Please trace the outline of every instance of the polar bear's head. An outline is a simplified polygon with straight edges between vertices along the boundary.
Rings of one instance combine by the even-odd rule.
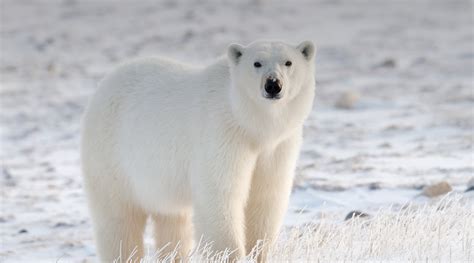
[[[277,102],[291,100],[300,94],[303,89],[314,89],[314,60],[315,48],[312,42],[308,41],[303,42],[297,46],[293,46],[282,42],[266,41],[258,41],[247,46],[243,46],[238,44],[231,44],[228,48],[228,58],[230,63],[232,83],[239,93],[243,93],[254,101],[262,103],[266,101]]]

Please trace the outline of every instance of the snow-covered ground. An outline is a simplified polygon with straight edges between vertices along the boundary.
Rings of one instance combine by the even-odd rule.
[[[441,181],[449,182],[456,192],[463,193],[474,174],[474,60],[473,1],[451,1],[433,0],[348,1],[307,0],[285,1],[212,1],[196,0],[188,1],[62,0],[0,0],[0,188],[1,195],[0,232],[1,238],[0,261],[75,261],[95,258],[95,249],[80,175],[78,147],[81,114],[99,79],[118,63],[137,56],[164,55],[198,64],[206,62],[225,52],[226,46],[232,42],[246,43],[260,38],[276,38],[294,42],[309,39],[317,43],[317,97],[313,111],[305,126],[305,141],[298,167],[294,191],[285,224],[291,226],[318,221],[326,212],[342,220],[350,210],[360,210],[370,214],[382,207],[399,207],[410,200],[420,203],[430,200],[418,196],[424,186]],[[472,236],[468,245],[473,246]]]

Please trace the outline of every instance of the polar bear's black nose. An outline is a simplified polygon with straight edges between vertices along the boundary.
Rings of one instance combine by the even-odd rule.
[[[265,86],[265,90],[269,98],[277,98],[280,96],[278,96],[282,89],[281,84],[279,80],[275,78],[268,78],[266,81]]]

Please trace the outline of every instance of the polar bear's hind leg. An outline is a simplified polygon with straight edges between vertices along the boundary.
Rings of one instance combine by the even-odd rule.
[[[147,216],[140,208],[128,202],[104,202],[106,193],[97,191],[95,194],[89,191],[89,197],[96,196],[90,204],[91,207],[97,245],[97,251],[102,261],[111,262],[134,262],[133,260],[143,258],[143,234]],[[96,199],[101,197],[103,199]]]
[[[186,261],[186,258],[192,247],[192,240],[193,234],[191,213],[182,213],[175,215],[166,215],[158,214],[152,216],[154,227],[154,234],[156,250],[161,250],[159,254],[162,259],[170,255],[176,248],[177,252],[176,259],[180,259]]]

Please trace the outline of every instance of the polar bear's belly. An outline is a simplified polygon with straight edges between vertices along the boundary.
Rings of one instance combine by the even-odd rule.
[[[133,191],[133,196],[140,206],[149,212],[160,213],[178,213],[184,209],[189,209],[191,205],[191,190],[189,174],[189,165],[191,160],[192,140],[186,131],[186,125],[175,119],[168,119],[163,116],[154,116],[159,119],[148,119],[144,122],[138,117],[131,116],[128,120],[122,119],[125,123],[120,129],[118,141],[120,163]]]
[[[145,169],[136,169],[136,171],[128,173],[127,175],[130,179],[133,190],[133,195],[140,206],[149,212],[158,213],[178,213],[191,207],[191,190],[187,178],[182,177],[187,177],[186,172],[174,167],[157,167],[152,172]]]
[[[146,149],[146,147],[154,147],[150,145],[139,150],[138,148],[130,151],[127,155],[129,160],[124,160],[125,167],[123,167],[125,175],[130,183],[132,195],[137,203],[143,208],[149,212],[158,213],[178,213],[183,210],[189,209],[191,205],[191,191],[187,161],[182,158],[178,158],[166,144],[162,149],[169,149],[166,151],[159,151],[159,153],[153,152],[152,148]]]

